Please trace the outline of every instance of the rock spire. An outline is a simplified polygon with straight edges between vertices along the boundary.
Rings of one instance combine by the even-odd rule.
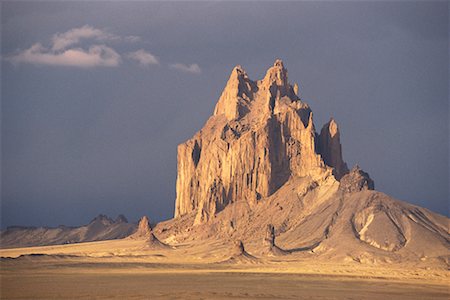
[[[147,216],[144,216],[140,219],[137,230],[131,237],[136,238],[149,238],[152,234],[152,229],[150,223],[150,221]]]
[[[319,176],[333,172],[337,180],[348,171],[343,161],[337,125],[333,119],[325,126],[320,135],[316,134],[311,108],[298,97],[298,85],[289,83],[288,72],[282,61],[277,59],[262,80],[252,81],[241,65],[234,68],[211,116],[202,129],[190,139],[178,146],[177,197],[175,211],[175,217],[193,213],[195,217],[195,224],[206,222],[230,203],[244,200],[251,208],[259,201],[275,192],[292,177]]]
[[[334,168],[333,173],[337,179],[339,179],[348,172],[347,166],[342,157],[342,152],[340,140],[340,135],[339,128],[335,120],[332,117],[329,122],[324,125],[319,136],[319,142],[320,152],[325,163],[329,166]]]

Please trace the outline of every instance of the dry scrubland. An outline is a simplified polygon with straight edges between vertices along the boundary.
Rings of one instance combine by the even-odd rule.
[[[250,261],[243,261],[236,263],[223,263],[233,254],[229,251],[223,251],[225,246],[208,244],[198,245],[190,244],[180,245],[175,249],[152,249],[144,239],[124,239],[118,240],[55,246],[0,250],[0,256],[17,258],[1,258],[1,299],[10,299],[153,299],[338,299],[449,299],[449,276],[445,268],[426,269],[413,266],[381,264],[373,265],[355,262],[339,264],[292,255],[288,258],[256,258]],[[206,250],[216,248],[211,253]],[[29,255],[33,253],[42,255]]]

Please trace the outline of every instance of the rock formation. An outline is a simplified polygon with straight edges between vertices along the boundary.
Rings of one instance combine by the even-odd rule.
[[[226,260],[221,262],[224,263],[237,264],[235,263],[243,264],[241,263],[248,264],[253,264],[258,263],[258,258],[250,254],[246,251],[243,243],[240,239],[234,242],[234,243],[232,251],[232,256]]]
[[[267,227],[266,234],[263,241],[264,248],[263,253],[270,256],[276,256],[289,254],[289,252],[278,247],[275,243],[275,228],[272,224],[268,224]]]
[[[115,221],[101,214],[88,225],[77,228],[30,229],[12,228],[1,233],[2,246],[17,243],[32,245],[37,241],[52,244],[113,238],[134,232],[128,239],[135,249],[157,251],[159,255],[172,247],[160,241],[180,246],[183,255],[217,262],[255,264],[284,261],[312,264],[330,261],[361,264],[397,263],[401,266],[408,263],[418,269],[432,267],[447,270],[449,266],[450,248],[449,219],[426,209],[400,201],[374,190],[374,181],[356,165],[350,172],[342,157],[339,127],[332,118],[318,134],[315,130],[312,113],[308,105],[299,98],[299,85],[289,85],[287,71],[282,62],[278,59],[262,80],[252,81],[240,65],[234,68],[212,116],[198,133],[178,147],[178,167],[175,218],[159,223],[153,229],[147,216],[141,219],[137,228],[135,224],[129,224],[122,215]]]
[[[374,183],[367,173],[360,169],[359,166],[355,166],[350,172],[341,178],[340,183],[340,188],[342,191],[350,193],[365,190],[374,190]]]
[[[133,235],[130,236],[133,238],[149,238],[152,234],[152,229],[150,223],[150,222],[147,216],[144,216],[140,219],[137,230]]]
[[[147,247],[150,248],[172,248],[172,247],[162,242],[155,236],[148,217],[147,216],[143,216],[140,220],[136,232],[129,236],[130,240],[131,239],[145,240],[147,243]]]
[[[204,127],[189,140],[178,146],[177,197],[175,211],[175,218],[192,213],[196,215],[194,224],[199,224],[207,221],[229,204],[239,201],[243,201],[252,207],[262,198],[270,196],[293,176],[315,176],[333,171],[337,180],[347,172],[347,168],[342,158],[338,127],[334,120],[330,121],[318,136],[315,130],[311,108],[298,97],[298,85],[292,86],[288,80],[288,73],[281,60],[276,60],[263,79],[256,81],[251,80],[241,66],[236,66],[232,71],[229,79],[216,105],[213,116],[207,121]]]
[[[240,65],[234,68],[211,116],[202,129],[186,142],[178,146],[177,196],[174,219],[160,225],[165,231],[159,229],[161,235],[181,242],[213,240],[243,240],[253,253],[268,259],[272,256],[287,255],[359,262],[417,260],[424,256],[438,264],[449,255],[450,235],[448,229],[448,219],[425,209],[396,200],[380,192],[374,191],[374,181],[356,165],[350,172],[343,159],[339,128],[334,118],[325,124],[318,134],[315,129],[311,108],[299,98],[299,84],[291,85],[288,80],[288,73],[281,60],[276,60],[262,80],[252,81]],[[255,258],[250,259],[241,242],[230,250],[235,254],[228,262],[255,262]],[[277,234],[275,242],[275,227]]]

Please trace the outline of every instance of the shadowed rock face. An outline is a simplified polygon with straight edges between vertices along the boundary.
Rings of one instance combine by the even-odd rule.
[[[236,241],[234,245],[234,251],[232,251],[236,254],[234,255],[239,255],[247,253],[246,252],[242,241],[238,240],[240,241]]]
[[[273,248],[275,245],[275,229],[273,225],[268,223],[266,231],[266,235],[264,239],[264,242],[265,246],[269,247],[269,249]]]
[[[268,224],[266,228],[266,233],[263,242],[263,249],[262,253],[269,256],[279,256],[289,254],[289,251],[282,249],[275,244],[275,228],[272,224]]]
[[[333,173],[337,179],[339,179],[348,172],[347,166],[342,157],[342,152],[340,140],[340,135],[338,126],[333,117],[328,123],[324,125],[319,136],[319,150],[324,161],[328,166],[333,167]]]
[[[240,65],[233,69],[227,84],[218,101],[213,115],[193,138],[178,146],[177,197],[175,211],[175,217],[195,212],[195,224],[204,223],[232,202],[243,201],[252,207],[261,199],[274,193],[293,176],[314,176],[334,170],[335,175],[338,179],[348,170],[342,159],[338,128],[334,120],[325,128],[319,138],[315,130],[312,113],[308,105],[297,96],[298,84],[292,86],[288,80],[288,73],[281,60],[276,60],[263,79],[256,81],[252,81]]]

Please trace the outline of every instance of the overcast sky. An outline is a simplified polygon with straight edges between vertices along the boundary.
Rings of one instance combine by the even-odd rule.
[[[114,217],[123,212],[132,222],[145,214],[155,221],[171,218],[174,211],[176,171],[176,146],[190,137],[201,128],[211,113],[233,67],[241,63],[253,80],[260,79],[277,58],[283,59],[291,81],[299,82],[301,98],[312,107],[317,131],[332,115],[340,125],[344,158],[350,167],[357,163],[375,179],[376,189],[392,196],[448,215],[449,191],[449,35],[448,2],[280,2],[256,3],[191,2],[185,3],[131,2],[13,2],[1,1],[2,158],[1,227],[12,225],[78,225],[87,223],[100,212]]]

